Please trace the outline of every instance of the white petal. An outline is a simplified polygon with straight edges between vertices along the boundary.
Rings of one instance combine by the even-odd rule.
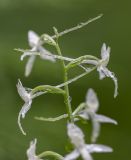
[[[24,118],[25,118],[25,115],[31,107],[31,105],[32,101],[27,102],[29,103],[25,103],[19,113],[18,118],[18,124],[20,129],[25,136],[26,134],[23,129],[21,123],[20,119],[21,121],[21,117]]]
[[[101,80],[105,78],[106,76],[104,72],[103,73],[103,69],[104,71],[103,66],[99,66],[98,65],[97,70],[99,73],[99,79]]]
[[[28,158],[29,157],[33,155],[34,156],[36,151],[36,147],[37,139],[35,139],[35,140],[30,142],[30,146],[27,151]]]
[[[36,58],[36,57],[37,56],[34,55],[30,56],[27,62],[25,69],[25,75],[27,78],[30,74],[32,70],[34,62]]]
[[[28,102],[30,99],[31,98],[30,95],[25,89],[22,84],[20,80],[18,80],[18,82],[16,86],[17,86],[17,90],[21,98],[26,102]]]
[[[108,74],[109,76],[113,81],[115,86],[114,93],[114,99],[118,94],[118,83],[117,78],[116,78],[114,73],[108,70]]]
[[[99,102],[97,98],[97,96],[93,89],[89,89],[86,95],[86,103],[89,108],[92,112],[96,112],[97,111],[99,106]]]
[[[106,44],[104,42],[101,48],[101,58],[103,59],[105,56],[106,48]]]
[[[92,143],[96,142],[97,139],[100,133],[100,123],[94,119],[92,119],[92,125],[93,129],[92,130],[91,141]]]
[[[28,40],[30,47],[32,47],[37,46],[39,41],[39,37],[35,32],[30,30],[28,33]]]
[[[86,147],[82,147],[84,148],[81,148],[80,153],[83,159],[84,160],[93,160],[89,152]]]
[[[104,42],[101,49],[101,56],[102,60],[106,60],[107,62],[108,63],[110,55],[110,47],[106,48],[106,44]],[[107,65],[107,64],[106,63],[106,65]]]
[[[56,61],[52,53],[47,50],[43,47],[39,46],[38,49],[40,52],[40,57],[45,60],[48,60],[54,62]]]
[[[104,145],[94,144],[89,144],[91,145],[86,145],[86,147],[89,153],[93,153],[94,152],[98,153],[105,152],[111,152],[114,150],[112,148]]]
[[[63,160],[74,160],[80,156],[78,155],[80,155],[78,150],[77,149],[75,150],[69,154],[65,156]]]
[[[21,112],[22,118],[25,118],[26,113],[30,110],[32,102],[32,100],[31,100],[27,103],[25,103],[25,104],[22,108]]]
[[[106,75],[104,76],[110,77],[113,81],[115,86],[114,93],[114,99],[118,94],[118,84],[117,79],[114,74],[114,73],[109,70],[105,67],[104,66],[101,70],[101,72],[102,72]]]
[[[37,158],[35,151],[36,153],[36,147],[37,139],[33,140],[35,141],[31,141],[30,146],[27,150],[27,154],[28,160],[39,160],[38,156]]]
[[[115,120],[103,115],[95,114],[95,118],[98,122],[105,123],[112,123],[116,125],[117,124],[117,120],[116,122]]]
[[[76,148],[80,148],[79,147],[84,145],[84,135],[81,129],[74,124],[72,123],[68,123],[67,127],[68,131],[68,135],[70,139],[72,144],[74,144]]]

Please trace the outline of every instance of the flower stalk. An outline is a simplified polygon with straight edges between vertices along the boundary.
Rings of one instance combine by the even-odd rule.
[[[64,97],[64,101],[66,106],[67,112],[69,119],[70,122],[73,122],[72,114],[72,110],[70,101],[69,90],[68,84],[65,84],[64,88],[65,92]],[[66,83],[68,80],[68,74],[66,68],[66,66],[64,60],[61,60],[62,64],[63,72],[64,76],[63,74],[64,78],[62,79],[64,79],[64,83]],[[62,55],[58,42],[58,38],[56,44],[56,49],[58,53],[59,56],[63,56]]]

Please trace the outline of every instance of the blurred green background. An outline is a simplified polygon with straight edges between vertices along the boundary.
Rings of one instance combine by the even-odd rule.
[[[131,64],[130,60],[131,56],[131,22],[130,18],[131,14],[131,1],[129,0],[120,1],[116,0],[43,0],[0,0],[0,90],[0,160],[12,160],[17,159],[22,160],[26,159],[26,150],[29,146],[29,142],[34,138],[38,138],[37,153],[47,150],[52,150],[60,153],[64,155],[67,153],[64,146],[67,144],[66,125],[65,121],[53,123],[34,121],[34,116],[54,117],[59,115],[65,113],[65,107],[63,103],[63,98],[59,95],[44,95],[34,100],[32,107],[23,121],[22,119],[22,124],[27,133],[27,136],[23,136],[20,131],[17,124],[17,115],[23,103],[17,92],[16,87],[17,79],[20,78],[24,86],[32,88],[40,84],[50,84],[54,85],[62,82],[62,71],[59,63],[55,64],[45,61],[43,61],[38,58],[30,78],[24,78],[24,67],[27,59],[22,62],[19,60],[20,54],[14,51],[14,48],[28,48],[27,37],[27,33],[30,29],[35,31],[39,34],[46,33],[53,35],[52,27],[55,26],[61,31],[96,16],[101,13],[105,15],[99,20],[90,24],[86,27],[64,36],[60,40],[61,48],[65,56],[76,57],[89,53],[100,57],[100,49],[103,42],[107,43],[112,48],[110,62],[108,67],[117,75],[119,84],[119,95],[115,100],[113,97],[114,86],[112,80],[107,78],[102,81],[98,80],[98,74],[96,71],[69,86],[72,99],[72,104],[74,109],[80,102],[84,101],[87,89],[91,87],[94,88],[98,95],[101,104],[99,112],[117,120],[119,124],[118,126],[107,124],[102,125],[101,134],[97,143],[105,144],[114,147],[114,152],[111,154],[98,154],[94,155],[96,160],[124,160],[122,159],[131,160],[131,154],[130,150],[131,142],[131,112],[130,104],[131,96],[130,92],[131,90],[131,76],[130,74]],[[90,130],[90,123],[89,126],[81,125],[86,133],[87,142],[89,142]],[[77,75],[77,70],[73,70],[71,76]]]

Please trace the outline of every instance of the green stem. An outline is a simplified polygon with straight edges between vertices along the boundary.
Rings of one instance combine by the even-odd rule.
[[[59,154],[55,152],[51,151],[46,151],[42,153],[37,156],[39,158],[43,158],[49,156],[53,157],[59,160],[62,160],[63,158],[64,157]]]
[[[103,16],[103,14],[102,14],[98,15],[98,16],[88,20],[89,21],[83,22],[81,23],[76,26],[73,27],[65,30],[59,33],[58,32],[56,36],[56,34],[52,36],[53,40],[54,38],[58,39],[57,38],[62,36],[66,34],[77,30],[84,27],[93,22],[97,20]],[[41,35],[40,40],[42,39],[43,35]]]
[[[81,103],[75,110],[73,113],[73,117],[75,115],[85,107],[87,105],[85,103]]]
[[[64,100],[66,107],[69,119],[70,122],[73,122],[72,114],[72,110],[70,101],[69,90],[68,85],[67,83],[64,87],[65,92],[64,96]],[[64,60],[61,60],[64,74],[64,83],[68,81],[68,76],[65,63]],[[63,56],[62,55],[58,42],[57,42],[56,46],[56,50],[57,50],[59,56]]]
[[[67,116],[69,115],[65,114],[60,116],[52,118],[39,117],[35,117],[36,121],[37,120],[45,121],[52,122],[58,121],[62,119],[67,119],[69,117]]]

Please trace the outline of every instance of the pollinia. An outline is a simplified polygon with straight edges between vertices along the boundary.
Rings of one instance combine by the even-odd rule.
[[[35,117],[36,120],[52,122],[58,121],[64,119],[67,121],[67,134],[71,143],[73,147],[71,152],[66,155],[62,155],[52,151],[45,151],[40,154],[36,154],[36,147],[37,139],[32,140],[29,147],[27,150],[27,154],[28,160],[40,160],[50,156],[56,159],[61,160],[74,160],[80,157],[85,160],[93,160],[92,156],[91,154],[95,152],[98,153],[108,152],[112,152],[114,150],[110,147],[105,145],[100,144],[96,144],[96,141],[100,133],[100,127],[102,123],[112,123],[116,125],[117,123],[116,121],[108,117],[103,115],[97,114],[99,107],[99,102],[96,94],[94,90],[90,88],[87,92],[85,97],[85,101],[78,105],[73,112],[70,99],[69,88],[69,84],[74,82],[94,71],[98,71],[100,81],[106,77],[108,77],[112,79],[114,83],[114,97],[116,97],[118,93],[117,90],[118,89],[117,80],[113,72],[110,71],[107,67],[109,62],[110,54],[110,47],[103,43],[100,54],[100,59],[92,55],[84,55],[77,58],[71,58],[63,56],[59,44],[59,38],[65,34],[76,30],[83,27],[96,20],[100,18],[103,15],[100,15],[92,19],[89,19],[87,22],[81,23],[74,27],[59,33],[57,29],[53,26],[54,33],[53,37],[47,34],[43,34],[39,36],[33,31],[28,31],[28,41],[30,49],[26,50],[22,49],[16,49],[22,53],[20,58],[22,61],[25,57],[29,57],[25,69],[25,76],[28,77],[32,71],[33,67],[35,61],[38,56],[43,60],[48,60],[54,65],[59,61],[61,61],[61,66],[63,69],[63,83],[56,86],[46,85],[41,85],[36,87],[32,89],[23,86],[19,78],[17,85],[17,89],[20,96],[23,99],[24,103],[18,115],[18,125],[22,133],[26,136],[26,134],[21,124],[21,118],[25,118],[25,116],[31,107],[34,98],[48,93],[57,94],[61,94],[64,98],[64,102],[67,112],[63,115],[53,118]],[[91,121],[92,127],[91,142],[90,144],[86,144],[83,131],[77,125],[77,121]],[[68,71],[79,66],[83,72],[72,79],[68,79]],[[44,48],[44,43],[53,46],[56,50],[58,54],[53,54],[48,50]]]

